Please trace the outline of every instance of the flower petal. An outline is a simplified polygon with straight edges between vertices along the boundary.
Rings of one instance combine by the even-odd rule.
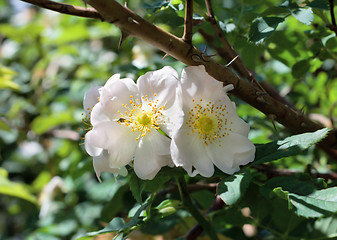
[[[92,129],[92,135],[91,139],[92,145],[101,148],[108,150],[109,154],[109,162],[111,168],[118,168],[127,165],[131,161],[136,149],[138,142],[136,141],[137,133],[131,131],[131,128],[121,125],[116,122],[106,122],[99,124]]]
[[[99,156],[102,152],[102,150],[104,149],[93,146],[91,142],[92,138],[92,133],[94,132],[90,131],[86,133],[84,141],[85,145],[85,149],[89,155],[94,157],[95,156]]]
[[[134,168],[135,172],[139,178],[146,180],[147,179],[151,180],[160,171],[161,167],[166,166],[173,162],[171,160],[170,155],[155,154],[158,150],[154,147],[158,145],[156,142],[161,141],[162,137],[154,133],[149,133],[141,139],[135,154],[134,164]]]
[[[184,69],[182,73],[181,80],[182,87],[185,92],[184,95],[188,94],[187,95],[193,98],[202,98],[207,99],[207,101],[215,99],[220,99],[224,96],[226,96],[226,92],[223,87],[223,83],[217,80],[212,77],[205,71],[205,67],[202,65],[198,66],[191,66]]]
[[[218,168],[225,173],[229,174],[233,174],[235,172],[239,170],[239,165],[244,165],[254,160],[255,152],[255,148],[251,141],[246,137],[232,132],[229,136],[222,138],[221,147],[217,144],[211,144],[206,148],[208,153],[211,157],[213,162],[216,166]]]
[[[93,164],[96,175],[99,181],[100,182],[101,182],[100,175],[103,172],[109,172],[115,174],[116,174],[120,171],[119,170],[118,168],[111,168],[109,165],[108,155],[107,151],[103,151],[100,155],[93,158]]]
[[[214,169],[212,162],[206,151],[204,143],[200,139],[197,133],[186,135],[189,131],[186,129],[182,128],[173,136],[171,146],[171,151],[172,159],[176,166],[182,166],[187,172],[190,176],[194,176],[198,173],[205,177],[209,177],[213,175]],[[197,170],[193,170],[192,168],[193,167]]]
[[[99,93],[98,89],[101,88],[98,86],[94,86],[90,88],[89,89],[85,94],[83,102],[84,111],[85,110],[87,115],[88,115],[96,103],[98,103]]]
[[[158,106],[164,106],[168,109],[174,103],[176,96],[176,89],[179,83],[178,79],[178,75],[176,71],[171,67],[167,66],[159,70],[148,72],[140,77],[137,82],[138,87],[142,97],[146,95],[152,100],[158,100]]]

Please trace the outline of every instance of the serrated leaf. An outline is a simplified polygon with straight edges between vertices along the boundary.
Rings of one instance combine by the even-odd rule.
[[[295,135],[287,138],[283,140],[275,141],[265,144],[256,145],[255,161],[250,164],[250,166],[256,165],[264,163],[273,161],[279,159],[290,156],[294,156],[300,154],[304,150],[312,145],[317,143],[322,140],[326,136],[329,131],[329,128],[325,128],[312,133],[307,133]]]
[[[287,149],[291,147],[296,146],[300,147],[302,150],[306,149],[324,139],[327,135],[330,130],[329,128],[324,128],[311,133],[305,133],[288,137],[285,139],[277,142],[278,145],[280,145],[279,149]]]
[[[261,17],[263,18],[258,18],[254,20],[251,26],[249,33],[249,41],[256,42],[262,41],[271,35],[276,29],[279,23],[283,22],[285,18],[275,17]]]
[[[130,184],[130,189],[132,193],[133,196],[138,203],[142,203],[142,193],[144,189],[145,185],[145,181],[141,180],[134,172],[131,173]]]
[[[330,188],[316,191],[306,196],[302,196],[297,194],[289,193],[291,203],[295,206],[295,213],[300,216],[308,218],[322,217],[325,216],[330,215],[337,212],[337,187],[332,187],[334,188]]]
[[[298,20],[303,23],[307,25],[310,25],[312,22],[314,17],[313,16],[313,12],[311,8],[303,9],[305,8],[300,8],[294,11],[291,11],[291,14]]]
[[[239,201],[245,192],[252,178],[250,171],[246,170],[243,170],[243,171],[227,177],[222,180],[219,184],[218,186],[217,193],[224,202],[228,205],[232,205]]]

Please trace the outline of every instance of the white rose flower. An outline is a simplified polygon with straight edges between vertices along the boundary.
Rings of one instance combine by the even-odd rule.
[[[89,135],[85,137],[85,148],[89,155],[93,157],[93,164],[96,175],[99,181],[101,182],[100,175],[102,171],[113,173],[116,177],[117,173],[119,175],[125,176],[127,175],[127,171],[125,167],[117,168],[111,168],[109,165],[108,158],[109,160],[107,151],[101,148],[93,147],[88,140],[91,133],[87,132],[89,133]],[[98,102],[99,96],[99,91],[98,91],[100,87],[96,86],[89,88],[84,97],[83,104],[87,117],[88,116],[90,116],[93,108],[99,101]]]
[[[228,97],[226,92],[234,88],[231,84],[223,88],[223,84],[206,73],[204,66],[192,66],[184,69],[181,78],[181,94],[183,107],[181,114],[177,114],[175,126],[172,134],[171,151],[172,159],[176,166],[180,166],[184,168],[190,176],[194,176],[198,173],[205,177],[211,177],[214,173],[214,165],[225,173],[232,174],[239,170],[239,165],[244,165],[254,160],[255,151],[255,147],[252,142],[248,139],[249,125],[239,118],[236,112],[235,106]]]
[[[142,179],[152,179],[163,166],[174,166],[170,156],[170,139],[159,132],[161,131],[170,136],[173,126],[171,119],[179,111],[175,110],[180,106],[177,96],[177,91],[179,82],[177,73],[172,67],[165,67],[157,71],[149,72],[139,78],[136,85],[133,80],[126,78],[121,80],[119,74],[113,75],[107,82],[104,87],[98,88],[99,96],[99,102],[92,108],[90,120],[93,128],[85,136],[85,144],[87,152],[92,156],[96,157],[97,165],[96,172],[105,171],[112,171],[131,163],[133,158],[135,159],[133,164],[136,175]]]

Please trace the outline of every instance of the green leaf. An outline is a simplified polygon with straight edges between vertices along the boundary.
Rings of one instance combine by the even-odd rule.
[[[327,186],[322,179],[312,179],[309,175],[303,174],[304,175],[291,176],[287,176],[277,177],[270,180],[266,182],[265,187],[271,190],[278,197],[288,202],[288,209],[291,209],[296,214],[307,218],[311,218],[327,216],[337,212],[337,187],[322,189]]]
[[[291,203],[295,206],[295,213],[300,216],[308,218],[322,217],[325,216],[330,215],[337,212],[337,187],[332,187],[334,188],[330,188],[317,191],[305,196],[300,195],[291,193],[289,194]]]
[[[141,212],[146,209],[149,205],[147,202],[140,207],[139,208],[135,214],[129,222],[125,223],[124,219],[120,217],[117,217],[111,220],[109,224],[104,228],[101,230],[84,234],[84,235],[78,237],[76,240],[87,240],[91,239],[95,236],[108,233],[117,232],[121,233],[133,227],[138,225],[143,220],[139,217],[141,213]]]
[[[131,174],[130,183],[130,189],[131,191],[133,196],[138,203],[142,203],[142,193],[144,189],[145,185],[145,181],[139,178],[138,177],[135,173],[136,172],[132,172]]]
[[[245,170],[225,178],[220,182],[218,186],[217,193],[221,198],[227,205],[232,205],[239,201],[245,192],[252,178],[250,171],[245,169]]]
[[[294,11],[291,11],[291,14],[298,20],[303,23],[307,25],[310,25],[312,22],[314,17],[313,16],[313,12],[311,8],[303,9],[305,8],[300,8]]]
[[[276,17],[261,17],[263,18],[258,18],[254,20],[251,26],[249,33],[249,41],[255,42],[259,42],[264,40],[272,34],[276,29],[278,25],[279,24],[284,21],[284,18]]]
[[[43,134],[55,127],[66,123],[75,123],[77,122],[74,117],[72,111],[67,111],[69,112],[63,112],[53,113],[50,115],[44,115],[36,117],[33,121],[31,127],[33,131],[37,134]]]
[[[306,149],[315,144],[319,142],[326,137],[328,133],[331,130],[328,128],[324,128],[311,133],[305,133],[288,137],[285,139],[277,142],[278,145],[280,145],[279,149],[287,149],[296,146],[300,147],[302,150]]]
[[[23,199],[37,205],[37,197],[30,193],[26,185],[22,183],[10,181],[7,177],[7,172],[2,171],[2,174],[0,174],[0,194],[6,195]]]
[[[329,5],[328,0],[315,0],[311,1],[307,1],[307,6],[308,6],[312,8],[320,9],[325,10],[329,10]]]
[[[13,81],[13,77],[17,74],[14,71],[7,67],[3,66],[0,65],[0,89],[9,89],[13,90],[18,91],[20,90],[20,86],[16,83]]]
[[[290,156],[294,156],[299,154],[305,149],[315,144],[323,139],[328,134],[329,130],[328,128],[325,128],[312,133],[306,133],[292,136],[287,138],[283,140],[275,141],[265,144],[256,145],[255,161],[250,164],[251,166],[264,163],[273,161],[282,158]]]
[[[4,120],[0,119],[0,130],[4,130],[5,131],[10,132],[11,130],[9,126]]]
[[[309,72],[310,68],[310,60],[306,59],[304,60],[302,60],[294,64],[292,68],[292,74],[294,77],[295,78],[300,78],[304,76]]]

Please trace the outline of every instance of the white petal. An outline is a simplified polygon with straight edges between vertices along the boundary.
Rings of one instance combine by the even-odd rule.
[[[115,174],[116,174],[120,171],[119,170],[118,168],[110,168],[108,159],[108,155],[107,151],[103,151],[100,155],[93,158],[93,164],[96,175],[99,181],[101,182],[100,176],[101,172],[109,172]]]
[[[119,115],[117,111],[123,109],[122,104],[129,104],[130,99],[139,99],[139,95],[138,91],[137,86],[131,79],[122,79],[118,80],[114,80],[110,84],[99,89],[100,95],[100,103],[102,104],[103,110],[107,116],[111,119],[118,118]]]
[[[205,67],[202,65],[198,66],[192,66],[188,67],[183,70],[181,78],[182,88],[184,92],[185,92],[190,96],[194,98],[201,98],[205,99],[210,100],[217,98],[222,98],[218,96],[227,95],[223,89],[223,83],[218,81],[212,77],[205,71]]]
[[[136,81],[142,96],[146,95],[152,100],[159,99],[158,106],[164,106],[168,109],[174,103],[176,96],[176,89],[179,83],[178,79],[178,75],[176,71],[171,67],[167,66],[159,70],[148,72],[142,76]],[[155,98],[155,94],[157,95]]]
[[[84,143],[85,141],[85,149],[90,156],[97,156],[101,154],[103,149],[101,148],[96,147],[92,145],[91,140],[92,142],[92,131],[90,131],[86,133]]]
[[[176,166],[182,166],[187,172],[190,176],[194,176],[198,173],[205,177],[209,177],[213,175],[214,171],[213,164],[205,149],[205,145],[196,133],[187,135],[189,130],[182,128],[172,137],[171,150],[172,159]],[[192,165],[196,170],[192,172]]]
[[[164,155],[163,152],[157,151],[160,150],[155,148],[159,146],[161,148],[166,145],[167,149],[161,149],[166,152],[169,151],[169,144],[157,144],[162,141],[166,138],[157,134],[160,134],[152,131],[141,139],[135,154],[134,167],[136,173],[139,178],[144,179],[153,179],[159,171],[163,166],[172,166],[172,162],[171,158],[169,154]]]
[[[138,143],[136,140],[137,136],[137,133],[131,131],[131,128],[119,124],[115,122],[107,122],[96,125],[92,130],[92,145],[108,150],[109,156],[110,167],[114,168],[118,168],[127,165],[131,161]]]
[[[206,148],[211,157],[213,162],[219,169],[225,173],[229,174],[233,174],[235,172],[239,170],[239,165],[244,165],[254,160],[255,152],[255,148],[251,141],[247,138],[238,134],[232,133],[228,136],[222,138],[221,147],[216,143],[211,144]]]
[[[84,110],[85,110],[87,115],[88,115],[96,103],[98,103],[99,93],[98,89],[102,87],[97,86],[93,86],[95,87],[92,87],[86,92],[84,97],[83,104]]]
[[[111,120],[107,114],[110,114],[103,110],[104,109],[101,103],[97,103],[93,108],[90,115],[90,122],[92,126],[94,126],[103,122],[107,122],[111,121]]]

